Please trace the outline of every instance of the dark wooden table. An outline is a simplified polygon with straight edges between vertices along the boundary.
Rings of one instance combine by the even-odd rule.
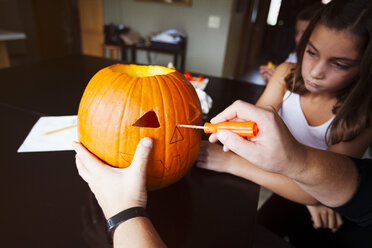
[[[2,88],[0,92],[1,136],[0,177],[1,247],[108,247],[105,234],[104,218],[93,196],[85,182],[79,177],[75,165],[74,151],[52,152],[16,153],[17,150],[38,118],[45,115],[76,115],[81,96],[88,81],[98,70],[115,62],[110,60],[85,56],[74,56],[0,70],[0,83]],[[203,170],[193,167],[182,180],[164,189],[149,193],[148,211],[155,226],[166,243],[171,247],[251,247],[255,231],[255,221],[259,187],[253,183],[230,175]],[[206,90],[215,102],[207,119],[215,115],[236,99],[242,99],[254,103],[263,90],[261,86],[232,80],[211,77]]]

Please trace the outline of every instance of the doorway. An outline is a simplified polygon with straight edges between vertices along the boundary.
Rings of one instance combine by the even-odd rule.
[[[40,0],[32,0],[28,1],[20,0],[2,0],[0,4],[0,23],[2,28],[21,32],[26,34],[26,38],[22,40],[12,41],[7,44],[9,50],[9,54],[11,65],[19,65],[36,61],[50,59],[72,55],[79,54],[81,50],[80,43],[79,15],[78,10],[77,0],[62,0],[58,1]]]
[[[271,0],[253,0],[251,8],[245,13],[244,24],[242,30],[242,40],[240,48],[240,55],[238,59],[234,77],[241,80],[261,85],[266,85],[259,74],[259,66],[266,64],[270,61],[277,65],[283,62],[295,48],[294,36],[296,19],[297,15],[303,8],[320,1],[321,0],[282,0],[276,25],[269,25],[266,21],[268,16]]]

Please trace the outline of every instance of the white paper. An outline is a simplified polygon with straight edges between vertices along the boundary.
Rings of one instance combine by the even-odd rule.
[[[77,127],[73,127],[49,134],[44,133],[77,124],[77,115],[71,116],[57,116],[41,117],[35,124],[28,135],[23,143],[19,148],[17,152],[33,152],[52,151],[56,151],[73,150],[72,142],[78,140]]]

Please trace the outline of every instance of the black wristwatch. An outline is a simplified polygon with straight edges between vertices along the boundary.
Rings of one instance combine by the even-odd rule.
[[[138,217],[148,217],[147,213],[145,208],[141,207],[134,207],[124,210],[113,216],[107,220],[107,237],[110,244],[112,244],[113,233],[118,226],[124,222],[130,219]]]

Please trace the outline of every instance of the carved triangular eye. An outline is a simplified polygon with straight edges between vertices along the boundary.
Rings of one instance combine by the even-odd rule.
[[[190,103],[189,104],[189,114],[188,119],[189,117],[189,123],[193,123],[198,117],[199,119],[200,113],[201,115],[200,111],[194,104]]]
[[[146,113],[133,124],[132,126],[141,127],[156,128],[160,127],[160,126],[157,115],[156,114],[154,111],[150,111]]]

